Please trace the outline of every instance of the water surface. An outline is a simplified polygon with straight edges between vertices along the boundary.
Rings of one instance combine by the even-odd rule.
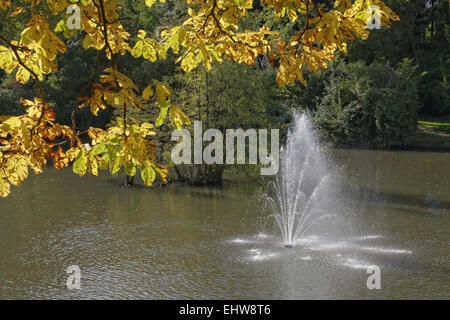
[[[319,232],[308,234],[292,249],[284,248],[274,222],[258,204],[259,183],[226,181],[223,187],[198,188],[176,185],[158,189],[146,188],[123,189],[120,177],[103,176],[79,178],[68,169],[60,171],[49,169],[40,177],[31,177],[19,187],[14,188],[10,197],[0,201],[0,299],[72,298],[113,299],[275,299],[401,299],[450,298],[450,153],[365,151],[359,150],[334,150],[332,156],[341,172],[342,196],[340,206],[345,209],[345,231],[337,238]],[[81,290],[70,291],[66,287],[66,268],[71,265],[79,265],[82,273]],[[370,290],[366,288],[367,268],[372,264],[381,268],[381,290]]]

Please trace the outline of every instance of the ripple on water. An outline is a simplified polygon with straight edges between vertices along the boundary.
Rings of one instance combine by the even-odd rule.
[[[354,269],[366,269],[373,264],[370,263],[366,261],[360,259],[350,258],[346,258],[342,261],[338,261],[337,264],[339,265],[348,267]]]
[[[249,259],[253,261],[257,261],[268,260],[276,257],[280,255],[278,253],[270,252],[265,252],[257,251],[257,252],[249,256]]]
[[[384,254],[412,254],[412,251],[410,250],[401,249],[393,248],[373,247],[361,247],[357,249],[367,251]]]
[[[238,244],[247,244],[258,243],[258,241],[253,239],[244,239],[238,238],[236,239],[228,240],[228,242]]]
[[[330,266],[341,266],[353,269],[365,269],[374,264],[366,260],[370,255],[370,260],[377,259],[383,255],[407,255],[412,254],[412,251],[406,249],[371,245],[371,241],[383,238],[381,235],[371,235],[356,237],[350,237],[342,239],[333,239],[320,237],[316,235],[306,236],[296,240],[293,249],[287,250],[283,247],[279,239],[266,234],[259,234],[255,236],[247,238],[238,238],[227,241],[230,243],[255,245],[259,243],[260,247],[247,248],[243,249],[245,258],[243,260],[258,262],[267,261],[273,259],[282,259],[285,255],[294,256],[296,261],[307,261],[316,260],[324,262]]]

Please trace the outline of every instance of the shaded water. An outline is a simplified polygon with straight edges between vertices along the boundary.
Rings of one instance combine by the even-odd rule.
[[[127,190],[118,185],[123,180],[107,176],[78,178],[69,169],[58,172],[50,168],[40,177],[31,177],[8,198],[0,201],[0,298],[130,298],[147,299],[170,298],[248,299],[357,298],[450,298],[450,154],[436,153],[333,150],[332,157],[342,168],[341,188],[346,200],[342,205],[347,214],[343,228],[347,231],[338,238],[319,232],[306,234],[293,249],[285,249],[274,221],[261,211],[257,201],[258,183],[226,183],[222,188],[195,188],[173,185],[163,189],[138,188]],[[71,265],[79,265],[82,273],[81,290],[69,291],[66,287],[66,268]],[[378,265],[381,269],[381,290],[367,290],[367,265]]]

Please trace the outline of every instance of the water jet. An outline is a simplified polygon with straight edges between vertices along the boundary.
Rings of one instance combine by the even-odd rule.
[[[331,185],[330,174],[324,154],[314,132],[310,118],[307,114],[294,114],[293,126],[288,132],[286,144],[280,151],[280,168],[274,180],[269,183],[268,191],[264,196],[269,208],[280,230],[285,247],[290,248],[314,225],[331,215],[325,205],[329,201]]]

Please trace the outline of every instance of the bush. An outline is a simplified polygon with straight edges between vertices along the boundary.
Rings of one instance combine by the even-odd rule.
[[[33,95],[31,82],[25,85],[18,84],[13,76],[9,75],[4,75],[4,77],[0,79],[0,114],[5,115],[16,115],[24,113],[25,107],[20,104],[20,98],[32,99]]]
[[[314,114],[314,122],[320,137],[325,141],[337,146],[368,147],[386,147],[405,146],[413,142],[415,138],[417,119],[417,111],[420,105],[417,88],[417,70],[409,60],[405,60],[395,68],[376,62],[366,67],[362,62],[345,64],[339,63],[332,65],[326,73],[323,95],[318,100]]]

